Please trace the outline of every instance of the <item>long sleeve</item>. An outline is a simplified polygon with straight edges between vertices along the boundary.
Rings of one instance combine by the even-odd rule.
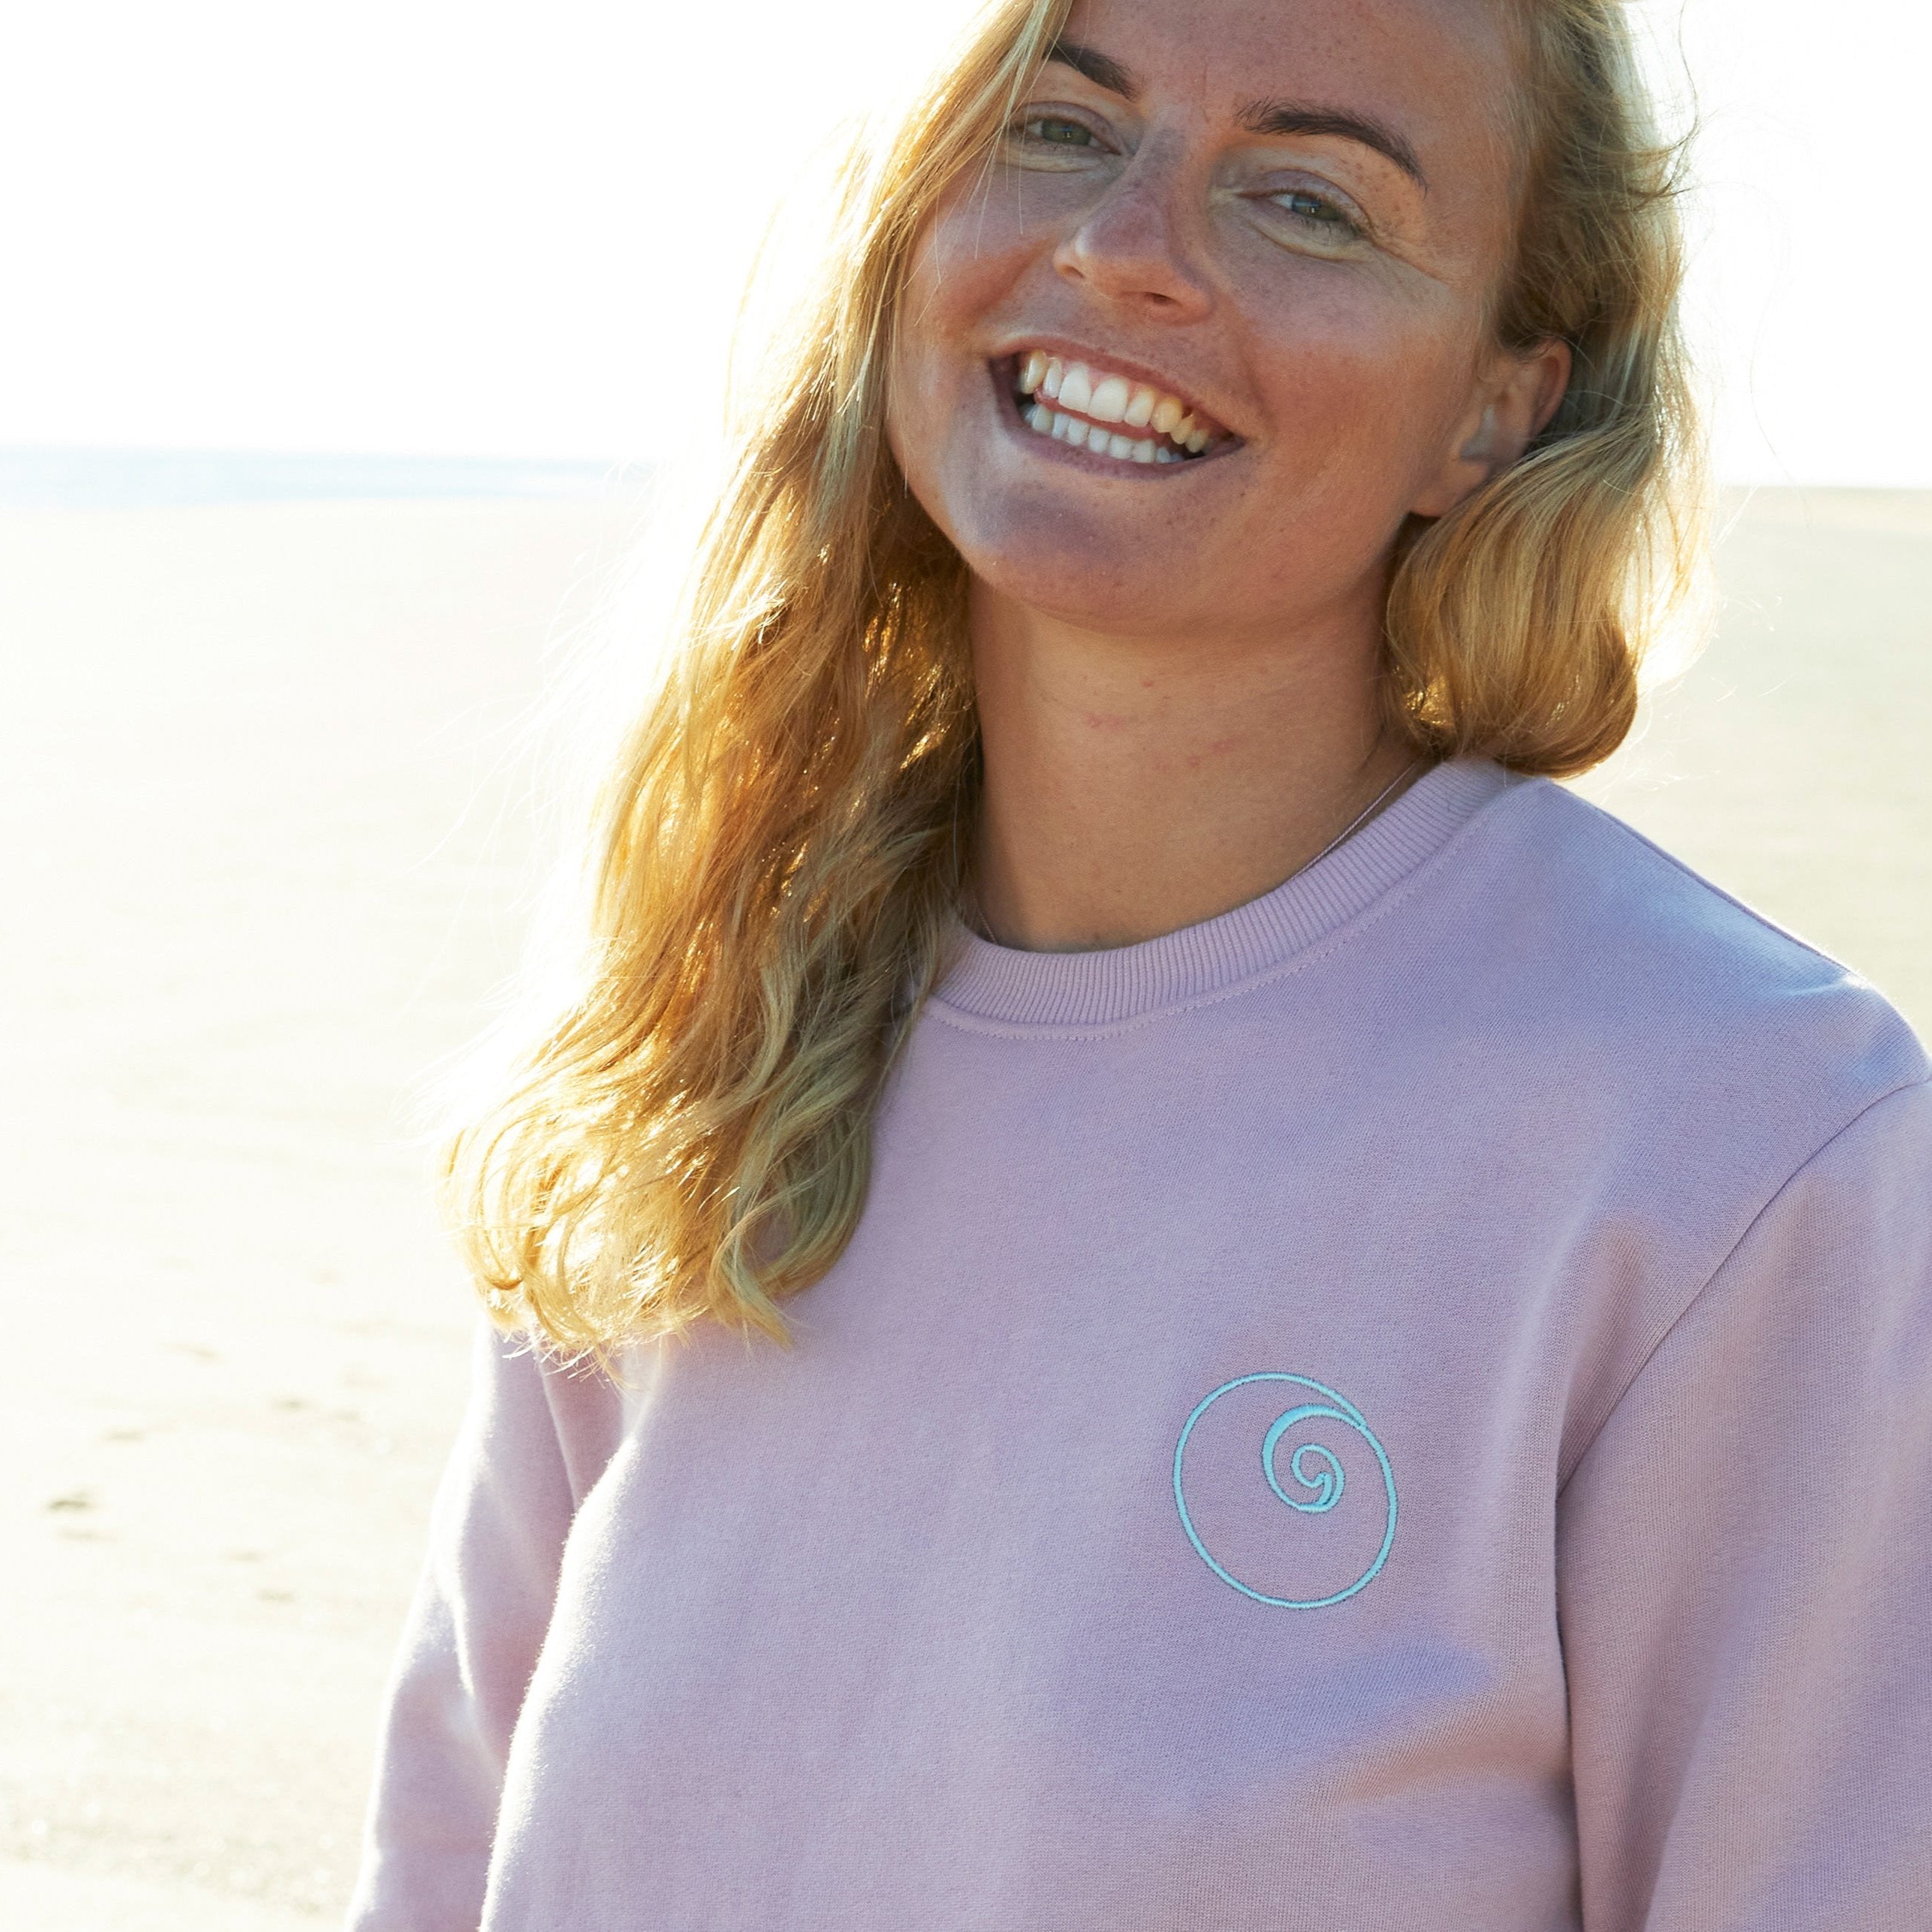
[[[508,1742],[551,1616],[563,1548],[578,1504],[614,1445],[616,1416],[608,1388],[548,1370],[525,1342],[479,1329],[471,1402],[432,1510],[429,1549],[390,1684],[360,1874],[348,1921],[350,1932],[475,1932],[482,1909]]]
[[[1582,1457],[1558,1503],[1558,1610],[1570,1696],[1585,1932],[1921,1932],[1932,1924],[1932,1087],[1898,1090],[1856,1118],[1790,1180],[1652,1354]]]

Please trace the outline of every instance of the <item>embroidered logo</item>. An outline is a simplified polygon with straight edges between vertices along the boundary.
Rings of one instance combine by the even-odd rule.
[[[1236,1378],[1213,1390],[1196,1406],[1182,1427],[1174,1454],[1174,1493],[1182,1525],[1193,1548],[1216,1576],[1252,1600],[1272,1606],[1312,1610],[1339,1604],[1361,1591],[1384,1568],[1396,1535],[1396,1490],[1389,1456],[1359,1410],[1339,1393],[1304,1375],[1264,1371]],[[1319,1397],[1280,1405],[1291,1387]],[[1258,1438],[1263,1488],[1254,1480],[1252,1446]],[[1285,1519],[1267,1498],[1268,1492],[1296,1514]],[[1300,1494],[1284,1488],[1280,1463],[1285,1456],[1288,1475]]]

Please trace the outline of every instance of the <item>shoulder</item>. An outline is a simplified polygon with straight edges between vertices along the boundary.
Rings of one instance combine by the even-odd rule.
[[[1512,785],[1472,820],[1456,865],[1443,868],[1427,938],[1445,956],[1437,1030],[1460,1049],[1463,1112],[1514,1151],[1505,1169],[1524,1201],[1551,1207],[1584,1294],[1566,1472],[1646,1360],[1722,1270],[1728,1286],[1706,1305],[1726,1328],[1811,1318],[1857,1256],[1871,1257],[1894,1292],[1923,1295],[1925,1240],[1932,1231],[1932,1068],[1910,1027],[1880,993],[1854,971],[1768,920],[1612,817],[1552,783]]]
[[[621,1441],[636,1394],[629,1371],[639,1365],[630,1351],[616,1374],[585,1359],[561,1357],[529,1331],[502,1331],[479,1315],[473,1330],[472,1396],[469,1423],[472,1454],[497,1466],[518,1465],[532,1480],[544,1468],[552,1472],[562,1506],[573,1511],[602,1474]]]
[[[1932,1073],[1913,1030],[1880,993],[1855,972],[1762,917],[1605,812],[1550,782],[1530,779],[1504,789],[1472,819],[1409,920],[1401,990],[1414,1004],[1412,1040],[1454,1080],[1484,1120],[1500,1122],[1520,1145],[1544,1149],[1552,1186],[1622,1201],[1630,1212],[1677,1228],[1688,1262],[1721,1252],[1791,1174],[1870,1107]]]
[[[1486,876],[1480,893],[1490,929],[1480,942],[1530,1023],[1565,1027],[1580,1047],[1631,1056],[1640,1064],[1688,1057],[1709,1076],[1726,1076],[1741,1100],[1753,1091],[1816,1094],[1821,1126],[1932,1072],[1912,1029],[1879,991],[1852,970],[1767,919],[1610,814],[1547,780],[1513,785],[1489,809],[1468,857]]]

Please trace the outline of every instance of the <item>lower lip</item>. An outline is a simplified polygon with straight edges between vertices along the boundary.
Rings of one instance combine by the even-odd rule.
[[[1022,418],[1015,386],[1016,369],[994,364],[989,370],[1010,432],[1033,447],[1036,452],[1078,468],[1087,473],[1138,482],[1154,479],[1168,482],[1214,459],[1208,454],[1168,464],[1143,463],[1094,453],[1034,429]]]

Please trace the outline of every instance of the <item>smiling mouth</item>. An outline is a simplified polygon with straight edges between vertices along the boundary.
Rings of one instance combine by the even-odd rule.
[[[1033,433],[1118,462],[1142,465],[1174,465],[1200,460],[1236,440],[1180,398],[1102,368],[1032,350],[1007,358],[1016,409],[1023,424]]]

